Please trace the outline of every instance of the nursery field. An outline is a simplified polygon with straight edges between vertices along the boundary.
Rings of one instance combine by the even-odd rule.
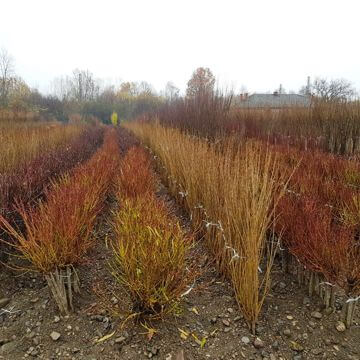
[[[222,111],[215,111],[213,124],[223,121],[225,130],[210,129],[201,118],[191,119],[192,104],[178,105],[159,114],[155,120],[142,118],[122,126],[42,124],[0,125],[0,359],[146,359],[295,359],[360,359],[360,313],[358,305],[360,298],[360,164],[356,154],[355,127],[339,141],[333,126],[326,136],[323,123],[308,120],[308,132],[325,134],[314,146],[302,126],[296,133],[288,116],[281,115],[274,120],[271,137],[264,123],[265,114],[231,114],[224,120]],[[279,140],[288,137],[285,121],[293,131],[291,141]],[[341,110],[357,114],[358,108]],[[248,116],[253,119],[253,128],[249,124]],[[316,116],[328,119],[323,113]]]

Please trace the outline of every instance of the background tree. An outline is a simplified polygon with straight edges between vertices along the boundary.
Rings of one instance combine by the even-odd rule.
[[[11,108],[16,111],[22,111],[29,110],[30,106],[29,101],[31,95],[31,91],[29,87],[24,80],[19,77],[11,77],[11,86],[8,91],[7,100],[7,105]]]
[[[156,91],[155,90],[151,84],[145,81],[141,81],[137,86],[137,93],[140,95],[146,95],[150,96],[155,95]]]
[[[8,53],[6,49],[0,49],[0,105],[5,106],[8,104],[10,90],[13,84],[13,79],[15,75],[15,71],[14,58]]]
[[[187,89],[186,93],[188,97],[194,97],[201,96],[214,93],[215,78],[210,69],[208,68],[199,67],[195,70],[187,84]]]
[[[72,94],[73,98],[79,102],[87,101],[91,101],[95,99],[99,94],[99,86],[94,78],[92,73],[88,70],[83,70],[75,69],[73,72],[73,76],[71,80]]]
[[[305,94],[310,93],[319,99],[326,102],[341,101],[345,101],[350,100],[356,95],[356,91],[351,82],[345,79],[333,79],[329,81],[325,78],[316,78],[314,82],[310,86],[310,90],[307,86],[303,86],[300,90],[300,94]]]
[[[178,98],[179,96],[180,91],[179,88],[176,87],[173,82],[169,81],[166,84],[165,88],[164,95],[166,99],[171,101]]]
[[[138,87],[136,82],[123,82],[120,86],[120,88],[118,92],[118,95],[121,97],[127,97],[136,96],[138,93]]]

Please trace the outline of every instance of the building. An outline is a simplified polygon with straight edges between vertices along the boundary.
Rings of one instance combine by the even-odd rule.
[[[272,94],[254,94],[250,95],[246,94],[241,94],[236,104],[238,106],[242,108],[265,108],[278,109],[292,107],[311,107],[311,97],[306,95],[292,94],[283,94],[276,92]]]

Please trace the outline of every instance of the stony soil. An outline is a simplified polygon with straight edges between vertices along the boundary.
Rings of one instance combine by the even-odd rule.
[[[197,251],[204,255],[199,265],[204,272],[193,291],[188,294],[178,315],[147,325],[155,329],[153,336],[144,327],[129,320],[125,323],[126,315],[130,310],[126,292],[113,282],[107,266],[108,250],[100,241],[91,256],[91,261],[79,270],[82,286],[81,296],[77,300],[77,312],[69,316],[59,316],[46,284],[40,275],[25,274],[21,276],[10,270],[1,271],[1,289],[10,301],[4,308],[10,311],[0,315],[0,359],[23,359],[27,358],[50,359],[143,359],[147,358],[176,359],[180,351],[184,351],[185,359],[317,359],[360,359],[360,317],[356,317],[354,325],[350,330],[339,332],[335,327],[340,311],[329,314],[321,311],[320,300],[304,297],[305,289],[299,288],[291,274],[286,276],[275,265],[273,286],[257,328],[257,337],[251,335],[234,299],[232,290],[227,282],[219,278],[214,268],[207,263],[207,257],[203,246],[199,243]],[[206,344],[202,348],[191,334],[195,335],[199,340],[206,338]],[[95,341],[107,335],[113,335],[99,344]],[[182,339],[180,329],[190,334]]]

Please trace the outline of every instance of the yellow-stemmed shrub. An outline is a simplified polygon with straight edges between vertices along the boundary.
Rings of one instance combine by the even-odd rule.
[[[254,331],[261,308],[270,286],[270,272],[277,244],[273,239],[267,239],[267,233],[272,227],[277,199],[282,195],[285,180],[279,172],[276,159],[266,149],[253,142],[239,144],[231,138],[224,139],[219,143],[211,143],[203,139],[186,135],[175,129],[164,128],[158,125],[133,123],[127,126],[153,150],[164,167],[163,176],[172,192],[185,207],[191,216],[195,228],[202,227],[208,244],[215,258],[220,271],[230,279],[234,288],[238,304],[249,324],[250,328]]]

